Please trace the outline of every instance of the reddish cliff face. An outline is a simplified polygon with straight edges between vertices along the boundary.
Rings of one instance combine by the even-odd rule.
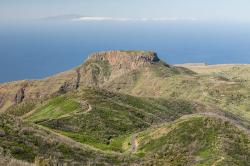
[[[108,51],[106,52],[101,52],[95,53],[89,56],[88,60],[101,61],[106,61],[111,65],[113,69],[122,69],[120,68],[133,69],[131,70],[138,68],[136,67],[142,66],[146,64],[157,62],[160,60],[155,52],[145,51]]]

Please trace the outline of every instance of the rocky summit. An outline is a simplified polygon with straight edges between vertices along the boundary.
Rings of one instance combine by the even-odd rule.
[[[108,51],[106,52],[98,52],[93,54],[89,56],[88,60],[101,61],[106,61],[112,66],[116,69],[119,69],[125,67],[133,69],[137,68],[137,67],[145,64],[152,63],[160,61],[160,60],[157,55],[157,53],[149,51]]]
[[[227,165],[247,166],[250,162],[250,95],[250,65],[216,65],[188,64],[173,66],[162,61],[155,52],[145,51],[108,51],[94,53],[81,65],[71,70],[40,80],[26,80],[0,84],[0,165],[18,165],[22,166],[31,165],[41,166],[46,165],[54,166],[63,165],[144,165],[190,166],[202,165],[206,166]]]

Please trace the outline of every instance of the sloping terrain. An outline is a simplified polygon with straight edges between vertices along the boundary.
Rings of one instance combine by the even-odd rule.
[[[138,139],[139,141],[138,154],[150,158],[145,163],[155,163],[158,165],[248,165],[250,160],[250,147],[249,136],[235,127],[230,121],[225,121],[216,117],[209,117],[194,115],[190,117],[186,117],[174,122],[139,134]]]
[[[154,52],[140,51],[110,51],[91,54],[85,63],[74,69],[42,80],[20,81],[0,85],[0,150],[0,158],[6,163],[20,163],[24,165],[28,163],[58,165],[62,164],[91,165],[208,165],[250,165],[250,116],[249,112],[250,104],[250,84],[249,65],[210,66],[206,65],[185,65],[171,66],[160,60]]]
[[[104,90],[86,89],[76,93],[69,93],[64,96],[64,102],[68,104],[67,98],[69,98],[84,104],[83,106],[79,105],[70,112],[71,113],[60,111],[65,109],[70,110],[66,104],[60,104],[60,108],[55,108],[55,103],[50,101],[46,104],[37,109],[34,113],[29,116],[25,117],[26,120],[45,126],[53,130],[76,140],[80,142],[85,143],[104,150],[111,150],[123,152],[122,141],[134,132],[142,131],[142,130],[158,124],[174,120],[184,115],[197,112],[192,104],[183,100],[174,100],[168,101],[150,98],[141,98],[125,95],[112,93]],[[58,116],[53,116],[51,112],[56,112]],[[51,100],[58,100],[58,97]],[[54,108],[53,111],[49,109]],[[89,108],[91,105],[91,111]]]
[[[37,108],[31,110],[26,116],[22,115],[25,122],[3,114],[3,119],[9,119],[5,123],[12,125],[11,129],[3,128],[4,132],[4,140],[2,145],[5,150],[14,149],[20,147],[21,156],[15,151],[8,152],[15,158],[28,161],[33,162],[41,158],[45,160],[53,156],[53,160],[47,160],[53,163],[67,162],[72,163],[72,158],[75,160],[74,148],[79,147],[85,151],[80,154],[87,161],[77,157],[77,161],[84,163],[91,163],[94,157],[102,156],[98,162],[102,163],[119,164],[126,162],[136,163],[142,165],[146,165],[154,163],[158,165],[184,165],[203,164],[208,165],[219,160],[218,153],[224,158],[224,164],[237,165],[245,165],[249,159],[249,148],[250,144],[249,133],[249,126],[240,123],[237,117],[222,112],[197,103],[193,103],[183,100],[168,100],[152,98],[144,98],[108,92],[108,91],[92,89],[86,89],[79,92],[71,92],[54,97],[43,103],[38,103]],[[62,143],[70,154],[64,154],[64,149],[60,149]],[[43,132],[50,133],[50,142],[42,143],[49,138]],[[11,132],[7,135],[6,130]],[[23,135],[23,131],[28,133]],[[129,154],[133,154],[132,159]],[[57,141],[61,143],[52,143]],[[35,145],[34,140],[37,141]]]
[[[198,73],[198,78],[197,85],[192,89],[187,90],[179,89],[185,93],[194,93],[201,92],[199,98],[195,97],[191,97],[189,96],[191,100],[198,99],[202,102],[211,103],[227,111],[229,111],[240,116],[244,119],[250,120],[250,116],[249,112],[250,106],[250,65],[212,65],[204,66],[182,65],[189,68],[193,70]],[[193,91],[197,88],[197,92]]]
[[[29,162],[39,162],[40,159],[42,162],[55,164],[66,163],[73,163],[77,164],[84,163],[88,163],[92,165],[99,163],[109,163],[111,164],[120,163],[125,157],[113,154],[109,154],[85,145],[79,143],[69,138],[56,133],[39,126],[24,122],[19,119],[5,114],[0,114],[0,129],[1,133],[0,140],[0,149],[1,155],[10,157]]]

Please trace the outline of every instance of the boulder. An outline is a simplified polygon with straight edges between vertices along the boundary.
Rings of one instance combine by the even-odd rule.
[[[6,134],[4,130],[2,129],[0,129],[0,137],[4,137]]]

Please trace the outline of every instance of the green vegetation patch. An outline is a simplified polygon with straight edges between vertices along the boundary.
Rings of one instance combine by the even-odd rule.
[[[38,102],[32,101],[27,101],[22,103],[21,103],[15,106],[14,106],[8,110],[8,113],[12,115],[20,117],[21,116],[22,116],[31,111],[36,107],[36,103]]]
[[[233,165],[247,165],[250,160],[250,140],[248,136],[228,122],[218,119],[202,117],[192,117],[192,118],[171,125],[172,129],[164,134],[159,138],[154,139],[151,135],[151,138],[144,135],[146,140],[142,138],[140,144],[138,154],[142,156],[146,155],[148,158],[152,158],[160,164],[163,161],[169,163],[169,165],[189,165],[192,163],[204,165],[211,165],[217,161],[221,159],[220,164],[225,163]],[[170,127],[168,124],[166,128]]]
[[[72,112],[76,110],[80,107],[80,103],[79,103],[75,100],[67,97],[63,95],[64,96],[61,96],[55,97],[49,100],[47,104],[46,104],[40,108],[37,109],[31,116],[27,118],[27,120],[35,122],[40,121],[52,119],[58,118],[64,115]]]
[[[90,112],[78,111],[83,113],[73,114],[67,117],[61,117],[38,123],[40,124],[54,130],[79,142],[83,143],[105,150],[122,151],[122,139],[135,132],[139,132],[148,128],[153,125],[159,124],[168,121],[176,120],[183,115],[194,113],[195,111],[191,103],[183,100],[168,100],[148,98],[133,97],[128,95],[112,93],[104,90],[88,89],[89,90],[84,90],[78,95],[73,96],[79,100],[87,101],[91,105],[92,109]],[[67,95],[70,97],[71,93]]]
[[[4,114],[0,114],[0,129],[1,133],[0,140],[0,145],[1,155],[11,156],[14,158],[30,162],[34,162],[36,159],[41,160],[45,162],[52,163],[48,165],[57,165],[66,164],[70,165],[73,163],[77,165],[87,165],[93,163],[90,165],[96,165],[97,163],[101,163],[105,165],[118,164],[123,162],[126,163],[129,161],[127,156],[121,156],[114,154],[103,153],[86,147],[80,147],[74,144],[74,142],[70,142],[62,137],[55,135],[49,131],[39,127],[34,126],[28,122],[24,122],[18,118]],[[119,140],[115,140],[113,144],[114,146],[118,146]]]

